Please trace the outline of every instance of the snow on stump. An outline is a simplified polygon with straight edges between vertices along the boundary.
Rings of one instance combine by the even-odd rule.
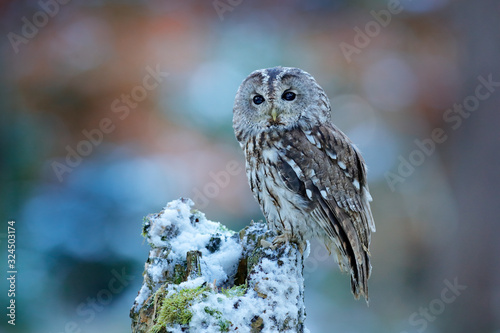
[[[191,208],[194,203],[189,199],[182,198],[171,202],[159,213],[146,216],[142,232],[151,247],[145,267],[143,284],[130,312],[133,333],[170,332],[308,332],[304,324],[305,319],[303,265],[304,256],[294,244],[285,244],[273,250],[269,245],[275,235],[264,222],[254,223],[237,233],[216,222],[207,220],[204,214]]]

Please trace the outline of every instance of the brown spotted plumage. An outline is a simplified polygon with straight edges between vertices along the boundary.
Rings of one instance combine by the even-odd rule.
[[[316,237],[323,241],[329,251],[335,251],[341,269],[350,273],[352,291],[356,298],[363,294],[368,301],[368,280],[371,270],[369,249],[371,233],[376,231],[369,203],[371,199],[368,188],[365,163],[359,152],[346,135],[330,122],[330,103],[325,93],[311,75],[297,68],[276,67],[254,71],[242,83],[235,98],[233,124],[236,137],[245,154],[247,175],[251,189],[261,208],[270,228],[278,233],[275,244],[287,241],[295,241],[303,248],[307,240]]]

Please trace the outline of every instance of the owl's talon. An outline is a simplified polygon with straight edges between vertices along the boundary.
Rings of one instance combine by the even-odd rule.
[[[271,249],[275,250],[275,249],[284,244],[287,244],[291,242],[297,244],[298,248],[302,256],[307,245],[303,242],[301,242],[295,237],[289,234],[282,234],[275,237],[272,242]]]
[[[284,233],[284,234],[279,235],[277,236],[273,239],[271,248],[274,250],[281,245],[289,243],[292,238],[292,236]]]

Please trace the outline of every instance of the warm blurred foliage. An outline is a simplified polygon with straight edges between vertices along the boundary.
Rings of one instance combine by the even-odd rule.
[[[160,211],[167,201],[183,196],[191,197],[210,219],[219,220],[237,231],[252,219],[263,218],[247,186],[243,156],[232,132],[232,104],[237,87],[252,70],[280,65],[299,67],[311,73],[331,98],[334,122],[361,148],[368,163],[377,231],[372,240],[373,269],[370,306],[351,300],[348,277],[340,274],[332,258],[326,259],[321,248],[314,246],[306,268],[307,327],[313,332],[500,332],[500,222],[500,130],[499,56],[500,6],[497,1],[408,0],[368,1],[326,0],[276,2],[235,0],[195,1],[44,0],[1,2],[0,153],[0,220],[16,219],[18,279],[16,327],[9,326],[3,311],[0,329],[15,332],[129,332],[128,312],[142,280],[141,272],[149,249],[140,236],[142,216]],[[4,278],[0,289],[2,304],[7,305],[7,283]],[[6,246],[6,225],[0,232],[2,254]],[[110,281],[121,281],[120,288],[111,288]]]

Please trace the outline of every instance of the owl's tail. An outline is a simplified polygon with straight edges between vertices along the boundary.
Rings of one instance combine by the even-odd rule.
[[[361,237],[356,230],[356,225],[348,215],[338,206],[332,207],[326,202],[322,201],[320,205],[324,214],[328,217],[330,224],[326,231],[332,245],[337,249],[337,260],[342,271],[351,274],[351,289],[355,298],[358,299],[363,295],[368,305],[369,298],[368,289],[368,282],[371,272],[370,255],[368,249],[368,244],[364,244],[369,241],[366,237]],[[332,247],[328,243],[327,248]]]

